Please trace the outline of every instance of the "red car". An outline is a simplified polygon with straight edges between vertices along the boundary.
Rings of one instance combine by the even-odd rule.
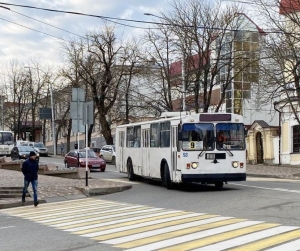
[[[86,167],[86,150],[84,149],[80,149],[79,152],[79,166],[78,163],[78,150],[72,150],[68,153],[66,154],[64,159],[65,167],[67,168],[80,166],[81,167]],[[102,171],[100,172],[104,172],[106,168],[106,162],[101,158],[96,155],[94,151],[88,150],[88,165],[89,169],[98,169]]]

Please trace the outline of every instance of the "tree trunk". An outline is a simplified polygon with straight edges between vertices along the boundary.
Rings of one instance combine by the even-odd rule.
[[[94,124],[91,124],[88,129],[88,147],[92,146],[91,145],[91,138],[93,130]]]
[[[111,145],[115,144],[113,142],[113,138],[111,133],[111,129],[109,124],[104,114],[100,114],[99,123],[100,121],[101,129],[101,133],[102,133],[104,138],[106,142],[106,144]]]
[[[71,137],[72,123],[72,119],[70,119],[68,120],[67,135],[67,140],[66,153],[70,151],[70,141]]]

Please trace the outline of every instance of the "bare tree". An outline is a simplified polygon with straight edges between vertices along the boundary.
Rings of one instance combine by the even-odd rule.
[[[265,102],[269,102],[273,100],[278,100],[282,94],[285,94],[285,99],[282,106],[290,105],[292,114],[300,125],[300,120],[298,112],[297,112],[300,106],[300,55],[299,51],[300,47],[300,35],[299,31],[300,23],[300,0],[285,0],[287,1],[274,0],[266,2],[261,0],[256,0],[255,2],[260,8],[260,15],[265,19],[265,23],[268,24],[268,36],[265,42],[265,60],[263,61],[262,68],[264,78],[260,85],[261,90],[263,94],[262,98]]]
[[[3,89],[7,98],[7,108],[5,112],[6,116],[5,122],[7,126],[11,128],[14,133],[14,140],[21,139],[25,139],[26,135],[22,130],[22,125],[26,125],[26,106],[28,103],[29,98],[29,94],[26,85],[26,75],[24,65],[16,61],[11,61],[7,68],[7,72],[4,79],[4,87]]]
[[[105,25],[101,31],[96,31],[89,34],[87,40],[82,40],[65,45],[65,49],[67,57],[71,66],[72,71],[69,75],[75,76],[75,80],[78,86],[85,86],[87,95],[93,99],[97,111],[99,123],[101,126],[101,132],[105,139],[107,144],[113,144],[113,138],[111,133],[109,113],[116,101],[118,94],[119,87],[122,81],[125,70],[126,56],[124,59],[124,47],[121,40],[118,40],[115,33],[115,28],[107,25]],[[93,127],[89,127],[89,142]]]
[[[159,18],[160,22],[157,26],[158,31],[151,31],[147,32],[147,39],[152,46],[151,55],[155,61],[160,63],[165,72],[162,75],[162,87],[166,103],[173,110],[172,101],[176,97],[174,89],[183,96],[187,95],[186,99],[188,106],[192,108],[197,112],[202,111],[207,112],[212,105],[217,113],[226,99],[226,91],[232,88],[231,84],[237,81],[238,77],[249,75],[251,65],[255,62],[258,64],[259,59],[253,48],[251,52],[239,49],[237,43],[244,31],[249,32],[251,37],[253,33],[260,32],[250,19],[244,14],[242,14],[241,8],[236,4],[221,6],[220,2],[189,0],[185,2],[174,0],[169,11],[162,12]],[[247,26],[245,20],[254,28],[251,32]],[[176,64],[171,64],[172,59]],[[257,79],[251,79],[251,81],[257,81]],[[220,92],[215,92],[216,88]],[[246,54],[248,58],[244,58]]]

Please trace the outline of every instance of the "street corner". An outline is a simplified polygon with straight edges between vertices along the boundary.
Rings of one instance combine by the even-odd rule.
[[[88,197],[93,196],[110,194],[120,192],[131,189],[132,187],[132,185],[126,184],[115,184],[117,185],[109,186],[103,186],[99,187],[95,186],[79,187],[75,187],[79,190],[85,195]]]

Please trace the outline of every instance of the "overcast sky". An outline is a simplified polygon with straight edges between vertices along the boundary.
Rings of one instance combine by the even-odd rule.
[[[67,39],[75,36],[68,33],[18,14],[19,13],[26,15],[44,22],[83,36],[88,30],[92,30],[102,25],[103,21],[97,18],[45,11],[13,6],[3,5],[10,8],[12,11],[0,8],[0,73],[11,60],[17,60],[25,63],[32,59],[38,59],[41,63],[58,65],[62,62],[60,50],[60,40],[18,25],[26,26],[36,30],[41,31],[60,38]],[[78,12],[113,17],[139,20],[152,21],[152,17],[142,15],[146,12],[159,15],[159,12],[168,8],[169,4],[169,0],[129,0],[125,1],[121,0],[50,0],[0,0],[0,2],[32,6],[36,7]],[[133,30],[129,28],[126,28],[127,33],[141,32],[140,29]],[[123,22],[132,25],[140,26],[142,24],[127,22]],[[117,26],[120,31],[124,31],[124,27]],[[6,19],[14,23],[8,22],[2,19]]]
[[[14,6],[2,5],[10,8],[11,10],[0,8],[0,73],[5,72],[5,68],[9,65],[10,61],[15,60],[27,65],[30,59],[39,60],[40,63],[58,66],[62,63],[61,42],[60,38],[67,40],[75,36],[46,24],[52,25],[79,35],[84,36],[88,30],[95,30],[103,25],[103,20],[95,17],[89,17],[67,14]],[[131,19],[143,21],[154,21],[153,17],[144,15],[145,12],[159,15],[161,11],[167,11],[170,7],[170,0],[73,0],[0,0],[0,2],[15,4],[66,11],[71,11],[104,16],[109,17]],[[123,32],[130,35],[143,32],[142,29],[123,28],[125,26],[117,25],[118,31]],[[149,24],[144,24],[129,22],[124,22],[125,24],[139,26],[149,27]],[[23,15],[45,22],[45,24],[29,18]],[[48,35],[39,33],[38,31],[50,34]],[[36,32],[25,27],[27,27],[37,30]],[[4,19],[9,20],[10,22],[3,20]],[[49,36],[50,35],[55,36],[56,38]]]

